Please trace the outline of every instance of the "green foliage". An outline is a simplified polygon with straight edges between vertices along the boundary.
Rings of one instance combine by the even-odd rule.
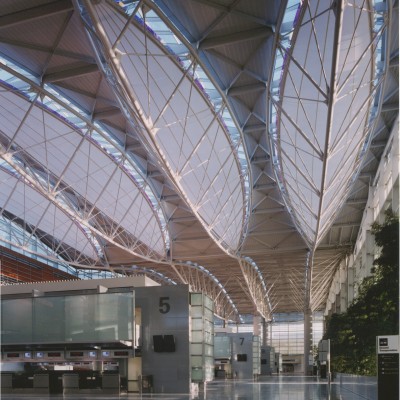
[[[399,219],[390,209],[387,213],[384,224],[373,223],[372,228],[376,243],[381,249],[380,255],[374,262],[373,274],[363,280],[359,288],[358,296],[345,313],[332,315],[328,321],[324,339],[331,339],[331,367],[333,371],[362,375],[376,375],[376,336],[398,334],[399,328]]]

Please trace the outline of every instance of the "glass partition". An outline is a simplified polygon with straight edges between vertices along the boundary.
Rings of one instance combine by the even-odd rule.
[[[98,342],[133,341],[133,333],[132,326],[134,322],[134,292],[124,292],[122,293],[111,293],[76,295],[47,297],[48,296],[19,299],[6,299],[1,301],[1,344],[20,344],[31,343]]]

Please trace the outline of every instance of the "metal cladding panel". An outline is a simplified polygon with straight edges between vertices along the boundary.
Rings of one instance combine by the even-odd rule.
[[[231,333],[227,335],[232,338],[232,371],[233,377],[240,379],[253,379],[253,333]]]
[[[163,286],[157,287],[135,288],[136,297],[135,301],[136,307],[141,308],[142,322],[142,375],[153,375],[154,393],[190,393],[190,357],[189,334],[190,329],[189,320],[189,288],[185,285],[179,286]],[[173,335],[175,342],[175,351],[159,352],[154,351],[153,336]]]

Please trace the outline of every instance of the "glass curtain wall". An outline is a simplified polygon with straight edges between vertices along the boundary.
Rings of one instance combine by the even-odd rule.
[[[269,344],[274,347],[276,352],[289,355],[298,355],[304,353],[304,315],[301,313],[278,313],[274,315],[274,321],[270,326],[268,341]],[[313,346],[317,346],[323,335],[323,312],[313,312],[312,335]]]
[[[104,270],[77,269],[60,259],[59,262],[49,259],[49,257],[58,258],[59,256],[55,253],[35,236],[26,231],[21,227],[11,221],[4,216],[0,216],[0,246],[10,249],[25,256],[36,260],[40,262],[75,276],[78,279],[101,279],[118,277],[123,275]],[[27,243],[25,246],[26,250],[24,250],[19,246],[14,246],[12,242],[19,243]],[[26,237],[30,238],[28,242]]]

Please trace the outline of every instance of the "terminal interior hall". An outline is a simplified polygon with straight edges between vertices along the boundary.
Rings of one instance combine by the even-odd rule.
[[[3,400],[32,399],[100,399],[253,400],[276,399],[382,400],[379,377],[345,374],[330,368],[335,353],[327,336],[328,322],[345,314],[364,292],[364,281],[376,275],[376,261],[382,250],[375,238],[376,228],[399,216],[399,0],[1,0],[0,5],[0,202],[1,396]],[[377,344],[390,347],[392,338],[395,333]]]

